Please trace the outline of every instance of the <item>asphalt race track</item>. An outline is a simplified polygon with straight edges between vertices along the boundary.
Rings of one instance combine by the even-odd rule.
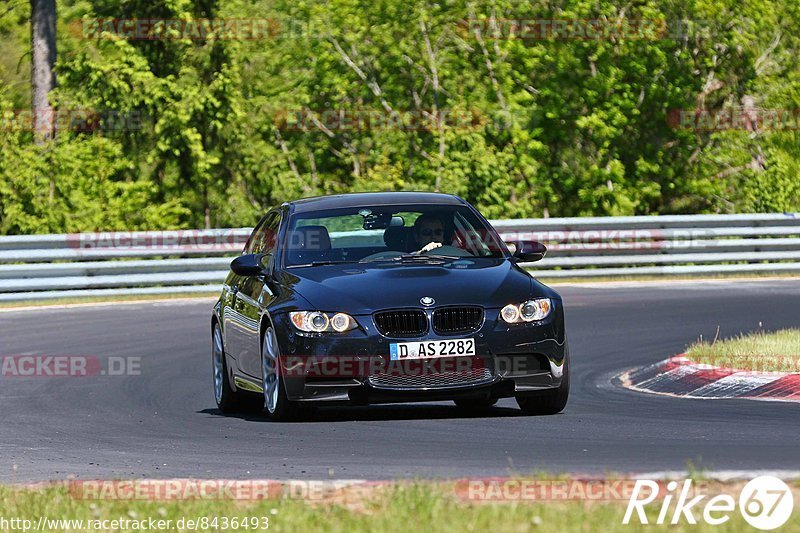
[[[800,281],[794,280],[699,283],[676,282],[639,285],[560,286],[566,305],[573,367],[572,396],[564,414],[547,417],[522,417],[512,400],[504,400],[486,414],[473,417],[460,413],[451,403],[440,403],[321,409],[311,422],[275,424],[256,414],[223,417],[215,408],[211,386],[210,301],[185,301],[0,312],[0,355],[89,355],[104,360],[110,357],[141,357],[141,376],[0,377],[0,482],[63,479],[70,475],[85,479],[145,477],[254,478],[302,479],[490,476],[539,471],[588,473],[684,470],[690,462],[694,467],[719,470],[767,469],[800,470],[800,404],[731,400],[690,400],[635,393],[610,386],[610,375],[678,353],[700,335],[713,338],[719,325],[723,337],[758,328],[775,329],[800,324]]]

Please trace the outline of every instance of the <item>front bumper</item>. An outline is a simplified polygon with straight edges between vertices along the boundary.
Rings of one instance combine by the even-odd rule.
[[[421,338],[387,338],[377,331],[371,315],[354,315],[360,327],[343,334],[300,334],[289,324],[287,315],[274,316],[282,358],[282,368],[288,399],[305,402],[352,402],[361,404],[416,401],[434,401],[466,398],[507,397],[555,388],[560,385],[565,357],[565,339],[563,309],[560,301],[554,300],[554,310],[545,321],[510,325],[499,319],[499,309],[486,309],[483,325],[473,333],[444,336],[431,332]],[[389,359],[390,343],[426,340],[443,340],[474,337],[476,344],[476,356],[394,362]]]

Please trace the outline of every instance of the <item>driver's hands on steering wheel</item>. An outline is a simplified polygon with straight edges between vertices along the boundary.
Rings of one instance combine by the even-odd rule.
[[[426,245],[420,250],[415,252],[412,252],[413,255],[419,255],[423,253],[427,252],[442,246],[442,243],[436,242],[431,242]]]

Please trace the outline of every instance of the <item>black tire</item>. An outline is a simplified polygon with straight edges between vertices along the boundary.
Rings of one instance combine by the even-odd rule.
[[[549,390],[534,395],[516,396],[516,402],[525,415],[552,415],[560,413],[565,407],[568,401],[570,382],[570,372],[569,351],[568,346],[565,346],[565,363],[561,383],[558,388]]]
[[[289,400],[286,394],[286,390],[285,383],[281,383],[283,384],[279,391],[279,397],[276,409],[272,413],[267,409],[265,404],[263,410],[271,421],[276,422],[291,422],[304,420],[311,415],[314,409],[302,406],[296,401]]]
[[[458,408],[470,411],[476,411],[488,409],[496,404],[498,400],[497,398],[483,398],[479,399],[458,399],[453,401]]]
[[[219,324],[215,322],[212,329],[212,372],[215,400],[218,408],[224,413],[232,413],[242,411],[248,404],[249,399],[243,392],[235,391],[232,387],[230,381],[230,375],[224,348],[223,340]]]
[[[309,410],[301,407],[298,402],[289,400],[286,391],[284,372],[280,370],[280,351],[273,328],[269,326],[264,333],[261,352],[262,364],[263,411],[271,420],[277,422],[284,422],[301,420],[309,414]]]

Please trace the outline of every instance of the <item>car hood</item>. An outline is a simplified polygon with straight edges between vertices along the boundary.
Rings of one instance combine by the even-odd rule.
[[[545,297],[558,298],[557,293],[537,281],[511,261],[503,259],[457,259],[442,263],[400,264],[385,263],[345,264],[295,268],[283,271],[281,283],[309,301],[317,309],[328,311],[341,311],[353,314],[368,314],[379,309],[402,307],[419,307],[421,297],[433,297],[436,306],[447,305],[480,305],[488,308],[501,307],[509,303],[523,301],[532,297]]]

